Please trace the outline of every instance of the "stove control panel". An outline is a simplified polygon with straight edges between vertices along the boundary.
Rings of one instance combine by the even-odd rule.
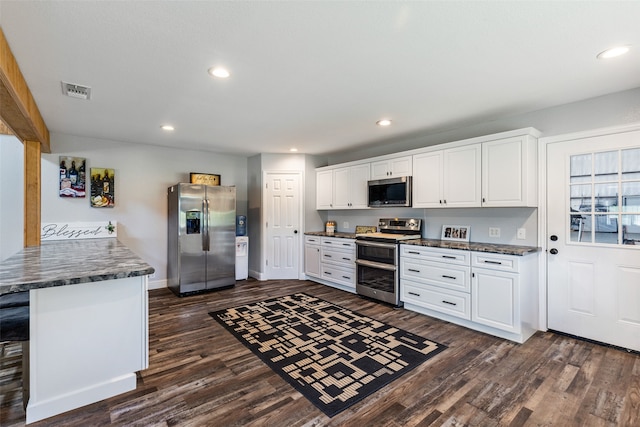
[[[378,227],[381,232],[387,231],[406,232],[420,232],[421,228],[422,220],[417,218],[383,218],[379,220]]]

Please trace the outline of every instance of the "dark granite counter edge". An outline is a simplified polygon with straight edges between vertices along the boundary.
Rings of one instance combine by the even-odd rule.
[[[0,262],[0,294],[20,292],[36,289],[105,281],[143,276],[154,273],[155,269],[141,259],[125,245],[115,239],[88,239],[78,241],[44,242],[41,246],[26,248],[13,256]],[[79,248],[88,253],[74,262],[69,259],[77,259]],[[96,251],[104,256],[90,255]]]
[[[149,266],[148,268],[141,270],[96,275],[66,279],[43,281],[25,282],[25,283],[9,285],[0,285],[0,294],[4,294],[27,291],[33,289],[40,289],[52,287],[72,285],[78,284],[95,282],[119,279],[142,276],[151,274],[155,272],[154,268]]]
[[[542,249],[538,247],[488,243],[478,242],[459,242],[445,241],[437,239],[417,239],[401,241],[402,244],[431,247],[446,249],[450,249],[470,251],[509,255],[522,256],[538,252]]]
[[[321,231],[317,231],[319,232],[305,232],[304,234],[306,235],[324,237],[330,237],[343,238],[354,239],[357,235],[354,233],[339,232],[329,233]]]

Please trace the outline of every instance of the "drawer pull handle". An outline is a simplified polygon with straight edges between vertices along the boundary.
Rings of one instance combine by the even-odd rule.
[[[332,258],[332,256],[327,254],[323,255],[328,258]]]
[[[442,304],[443,303],[450,305],[455,306],[458,304],[444,300],[442,300]]]
[[[333,274],[330,272],[326,272],[325,270],[324,274],[329,275]]]
[[[408,271],[418,273],[420,273],[420,270],[413,269],[409,268]]]
[[[457,259],[457,257],[456,256],[452,256],[442,255],[442,258],[451,259]]]
[[[421,252],[413,251],[407,251],[407,253],[412,254],[414,254],[419,255],[420,253]]]
[[[349,243],[344,243],[341,245],[346,246],[351,246],[351,244]]]
[[[408,292],[409,295],[411,295],[415,296],[420,297],[420,294],[413,292]]]
[[[443,278],[452,279],[452,280],[456,280],[456,277],[452,276],[444,275],[442,275]]]
[[[343,257],[342,259],[344,260],[351,261],[351,259],[347,257]]]
[[[346,276],[343,275],[342,277],[345,279],[350,280],[351,278],[352,277]]]
[[[482,262],[487,263],[500,265],[503,263],[501,262],[495,261],[485,260]]]

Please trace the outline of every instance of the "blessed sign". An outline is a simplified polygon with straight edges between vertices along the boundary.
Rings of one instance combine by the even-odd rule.
[[[88,239],[97,238],[112,238],[117,237],[117,224],[114,220],[109,222],[97,222],[75,223],[41,223],[41,241],[66,240]]]

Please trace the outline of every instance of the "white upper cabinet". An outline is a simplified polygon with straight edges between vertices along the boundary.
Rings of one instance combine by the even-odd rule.
[[[316,172],[316,209],[320,210],[333,209],[333,194],[334,170],[325,170]]]
[[[316,173],[316,209],[320,210],[341,209],[363,209],[368,208],[368,182],[370,178],[370,163],[357,164],[357,165],[318,170]]]
[[[413,155],[413,207],[422,208],[470,207],[481,207],[481,147],[478,143],[471,145]]]
[[[385,160],[376,161],[371,163],[371,180],[408,176],[412,176],[412,156],[404,156]]]
[[[537,139],[530,136],[520,136],[492,141],[482,143],[482,207],[537,207]]]
[[[443,174],[442,170],[443,166],[443,150],[414,155],[413,158],[413,168],[414,172],[412,185],[413,187],[413,207],[427,208],[436,207],[442,207],[443,193]]]
[[[334,198],[333,209],[360,209],[368,207],[368,181],[370,178],[370,163],[336,169],[334,171]]]

